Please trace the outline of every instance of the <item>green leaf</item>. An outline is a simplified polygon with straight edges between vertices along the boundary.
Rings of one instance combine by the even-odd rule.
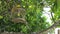
[[[0,19],[2,19],[4,17],[0,15]]]

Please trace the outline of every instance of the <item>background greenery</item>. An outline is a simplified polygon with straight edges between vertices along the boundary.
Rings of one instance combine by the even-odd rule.
[[[43,14],[43,9],[46,4],[44,4],[43,0],[0,0],[0,27],[1,31],[5,31],[3,30],[7,31],[12,32],[10,31],[15,32],[22,32],[26,33],[27,31],[27,33],[32,32],[42,31],[42,30],[46,29],[51,26],[47,21],[46,23],[46,19],[48,19],[44,16],[45,17],[41,17]],[[13,23],[9,17],[10,15],[11,10],[14,4],[15,5],[16,4],[19,5],[26,10],[26,20],[28,23],[30,30],[28,30],[27,26],[25,24],[19,23]],[[58,20],[60,17],[60,6],[59,2],[60,0],[46,0],[44,1],[48,3],[48,6],[52,6],[49,8],[51,8],[50,12],[54,13],[54,15],[51,19],[53,23],[54,21],[52,20]],[[46,27],[46,25],[47,25],[47,26]]]

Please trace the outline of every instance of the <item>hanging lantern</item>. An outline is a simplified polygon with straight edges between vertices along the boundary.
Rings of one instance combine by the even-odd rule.
[[[25,17],[26,13],[25,9],[21,8],[21,6],[20,5],[16,5],[15,7],[14,5],[11,11],[11,16],[10,17],[12,22],[17,23],[22,22],[20,23],[25,23],[26,22]]]

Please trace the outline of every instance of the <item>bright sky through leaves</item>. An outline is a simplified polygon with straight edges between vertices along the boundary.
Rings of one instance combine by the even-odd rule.
[[[49,22],[50,25],[51,23],[52,22],[50,18],[51,18],[51,13],[49,12],[51,9],[49,6],[47,7],[45,7],[43,8],[44,12],[43,10],[43,15],[41,16],[46,16],[47,19],[46,22]]]

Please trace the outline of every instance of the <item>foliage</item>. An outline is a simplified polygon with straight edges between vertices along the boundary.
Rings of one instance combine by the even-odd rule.
[[[43,7],[45,5],[41,4],[42,0],[28,0],[28,1],[27,0],[0,0],[0,23],[1,25],[0,25],[0,28],[2,32],[3,30],[11,32],[12,30],[13,32],[23,32],[26,33],[26,32],[37,32],[37,31],[41,31],[47,28],[50,26],[49,23],[46,22],[46,19],[45,16],[44,17],[41,17],[42,16],[42,12],[43,12]],[[11,13],[11,10],[14,5],[19,5],[26,10],[26,20],[27,21],[30,29],[29,31],[26,25],[22,23],[15,23],[11,21],[10,15],[11,16],[10,13]],[[58,5],[58,8],[56,13],[56,5],[52,5],[54,2],[56,3],[55,0],[52,1],[52,0],[49,0],[50,1],[46,0],[46,1],[49,4],[49,7],[51,5],[51,8],[53,13],[56,14],[54,15],[54,19],[58,19],[58,17],[59,17],[60,13],[59,13],[59,7],[60,6],[59,3],[57,2]],[[46,25],[48,25],[46,26]],[[58,1],[58,0],[57,0]],[[58,16],[58,17],[57,16]]]

